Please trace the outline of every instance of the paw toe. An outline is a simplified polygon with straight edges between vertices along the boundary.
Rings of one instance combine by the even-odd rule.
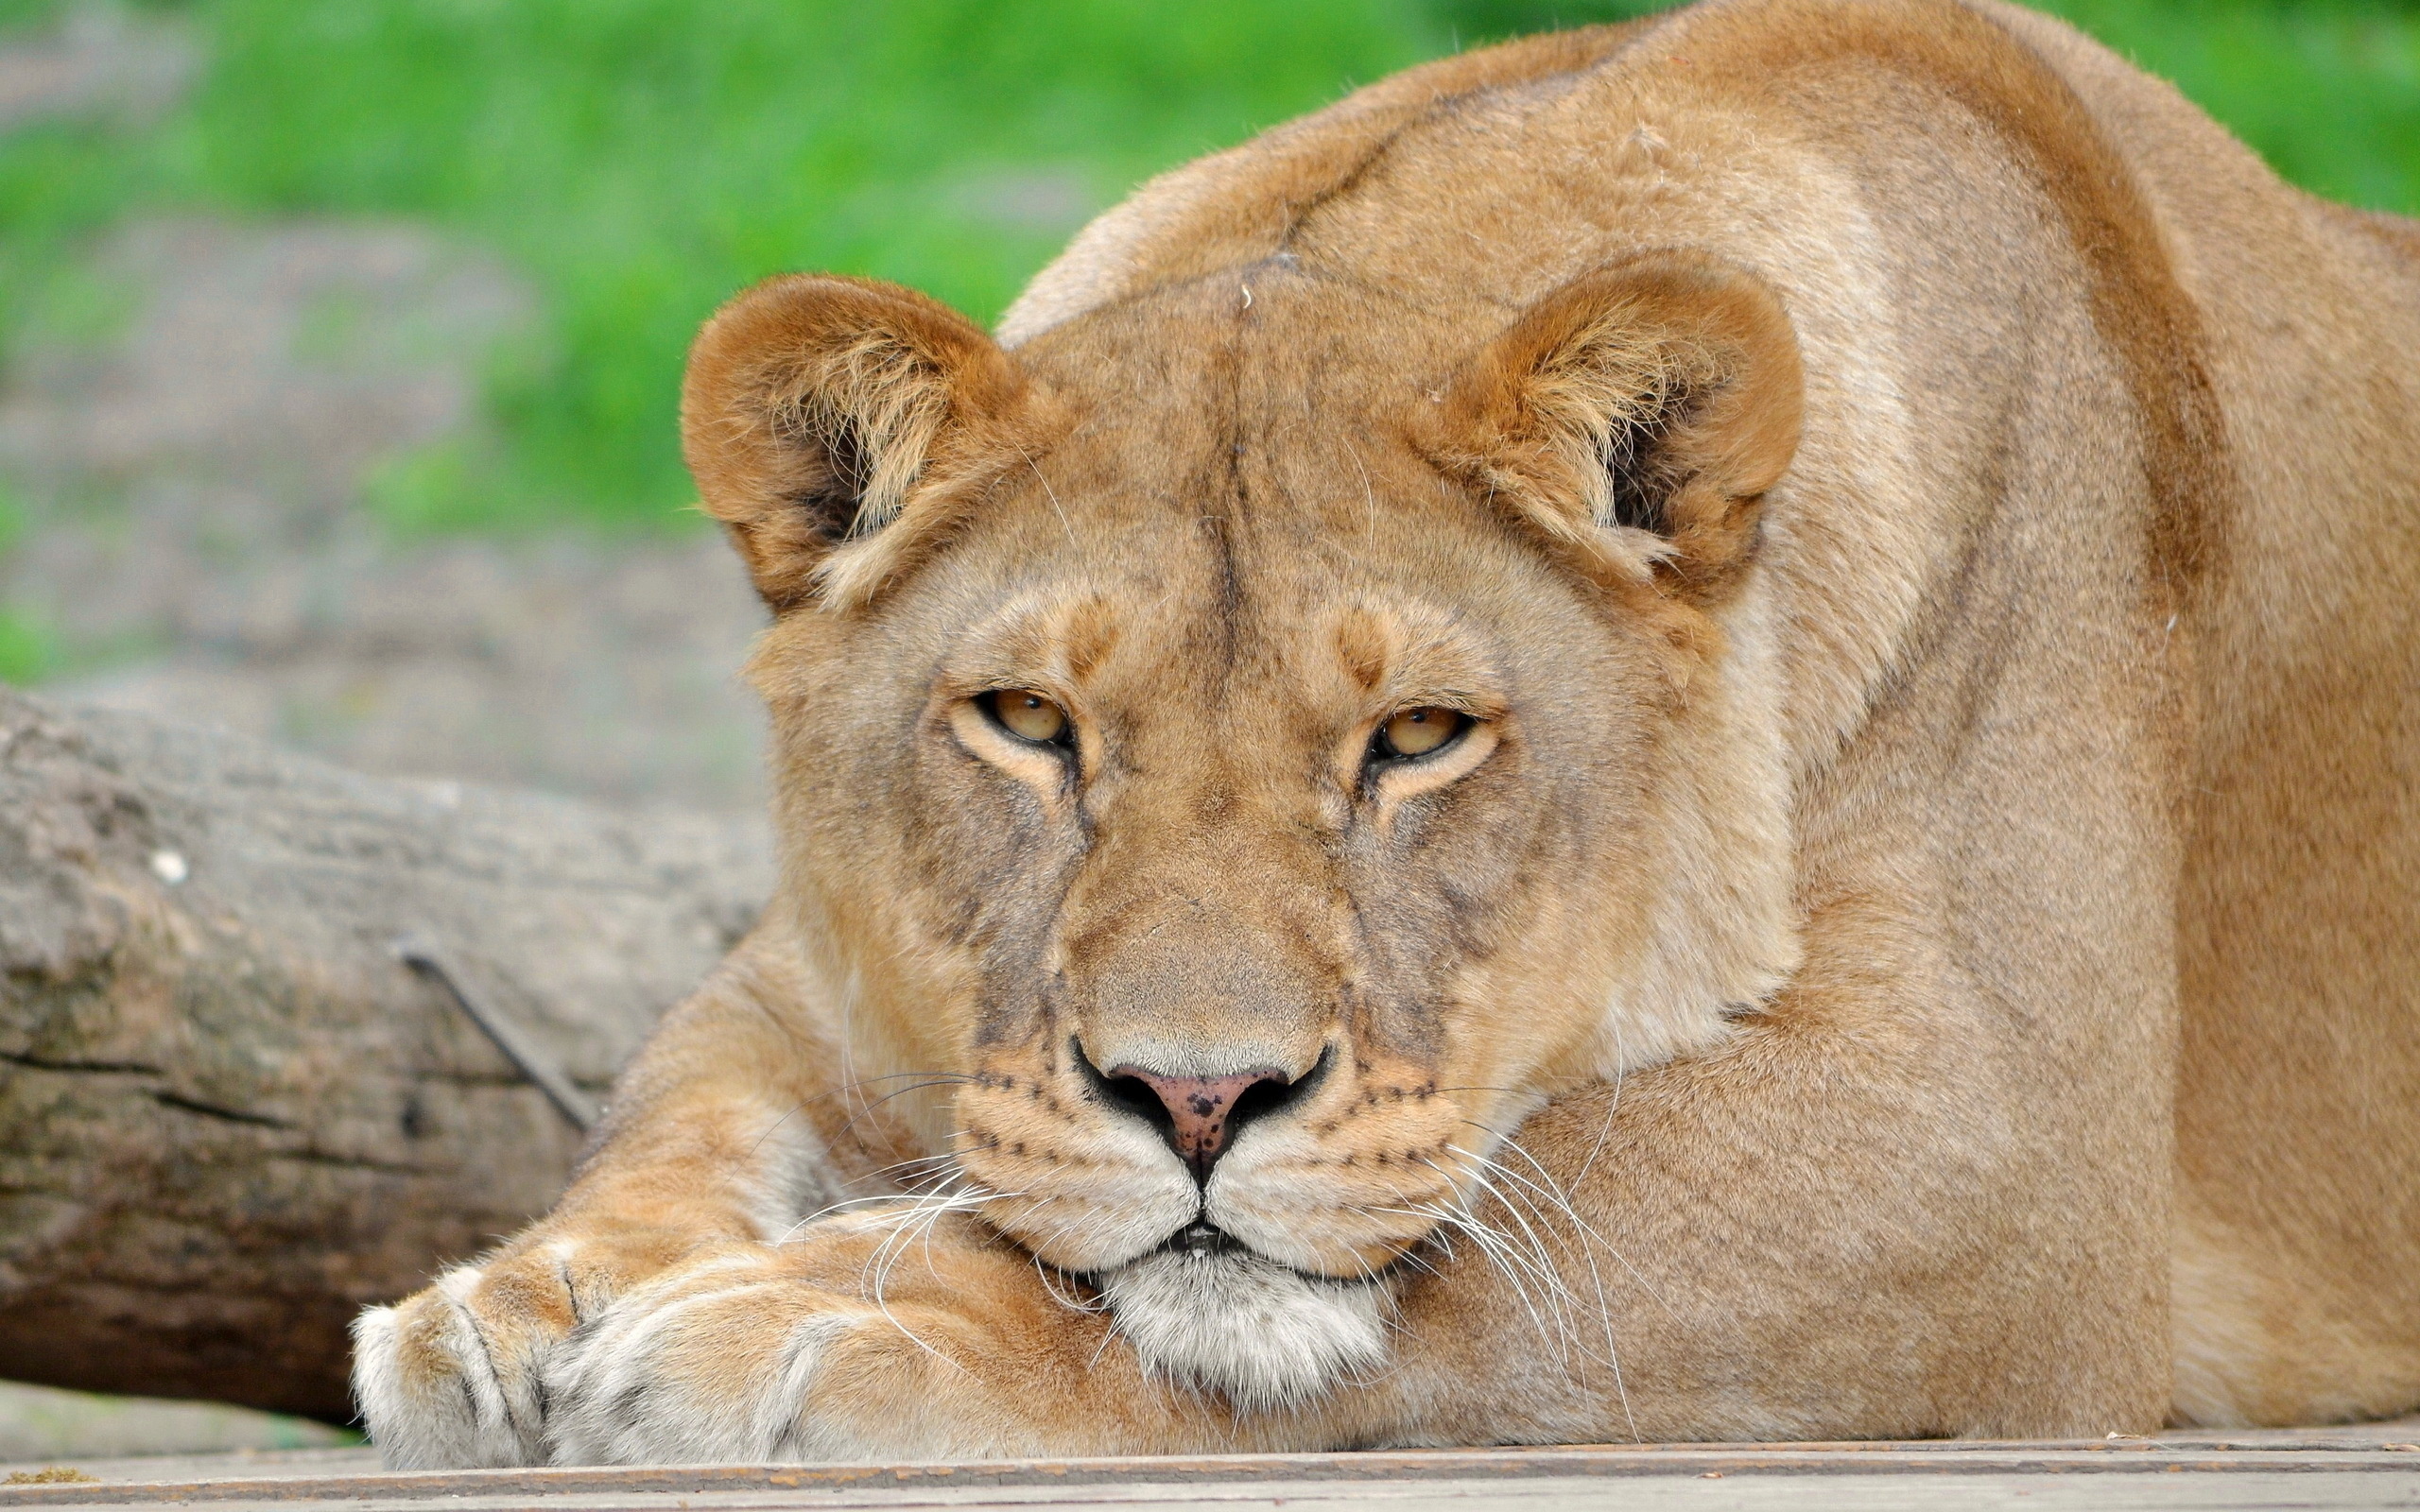
[[[398,1306],[368,1309],[354,1322],[354,1390],[372,1439],[389,1469],[409,1469],[515,1466],[542,1462],[537,1377],[527,1340],[484,1318],[475,1301],[480,1272],[465,1266],[443,1276],[438,1283]]]
[[[834,1309],[834,1300],[792,1284],[741,1274],[716,1279],[692,1276],[683,1285],[626,1298],[580,1335],[572,1366],[561,1376],[560,1405],[549,1425],[556,1464],[765,1463],[832,1457],[804,1411],[814,1376],[832,1341],[856,1324],[851,1312]]]

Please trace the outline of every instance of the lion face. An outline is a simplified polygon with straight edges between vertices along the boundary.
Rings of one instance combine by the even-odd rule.
[[[744,296],[700,337],[685,409],[693,468],[780,615],[751,668],[773,713],[788,897],[847,1021],[866,1101],[900,1095],[987,1219],[1054,1266],[1094,1280],[1146,1352],[1249,1400],[1279,1400],[1375,1354],[1389,1279],[1490,1177],[1530,1179],[1493,1159],[1504,1135],[1557,1088],[1718,1034],[1725,1005],[1786,962],[1716,962],[1685,1003],[1657,984],[1705,933],[1671,929],[1673,832],[1692,796],[1685,711],[1746,539],[1735,518],[1787,460],[1789,442],[1704,441],[1772,334],[1752,320],[1710,354],[1703,284],[1739,305],[1738,281],[1659,264],[1584,287],[1473,356],[1450,321],[1340,322],[1329,289],[1282,267],[1257,280],[1244,318],[1230,284],[1177,291],[1006,354],[957,318],[905,292],[835,280],[788,280]],[[1214,1313],[1268,1319],[1297,1345],[1291,1366],[1188,1322]],[[1700,296],[1686,340],[1658,350],[1656,296]],[[1611,426],[1631,470],[1606,476]]]

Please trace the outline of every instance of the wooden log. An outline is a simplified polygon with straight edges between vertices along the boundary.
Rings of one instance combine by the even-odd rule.
[[[205,1398],[347,1420],[347,1324],[360,1305],[396,1297],[545,1209],[562,1186],[582,1136],[431,974],[398,958],[397,939],[416,936],[461,988],[593,1103],[661,1012],[691,988],[752,921],[770,879],[762,825],[678,815],[620,816],[567,800],[440,782],[372,780],[224,734],[50,706],[0,688],[0,1377],[95,1390]]]

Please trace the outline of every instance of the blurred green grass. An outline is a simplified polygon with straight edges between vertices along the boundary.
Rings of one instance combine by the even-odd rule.
[[[44,627],[27,617],[0,605],[0,683],[22,686],[30,684],[50,671],[56,658],[52,638]],[[25,510],[11,490],[0,480],[0,554],[9,549],[26,528]]]
[[[0,344],[14,339],[43,309],[75,308],[85,249],[127,216],[166,211],[414,216],[509,258],[538,290],[540,318],[494,353],[482,434],[394,461],[372,482],[372,501],[403,529],[674,525],[691,494],[678,463],[673,404],[686,339],[717,301],[760,275],[799,266],[859,272],[916,284],[988,320],[1080,221],[1148,174],[1234,141],[1421,58],[1517,32],[1657,9],[1616,0],[894,0],[873,7],[835,0],[157,0],[146,9],[191,31],[210,63],[197,94],[166,118],[136,129],[97,120],[44,124],[0,137]],[[2182,86],[2298,182],[2361,204],[2407,211],[2420,204],[2420,11],[2384,0],[2060,0],[2054,8]],[[0,26],[37,28],[60,9],[45,0],[0,0]]]

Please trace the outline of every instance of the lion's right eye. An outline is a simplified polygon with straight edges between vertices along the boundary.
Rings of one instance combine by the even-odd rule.
[[[1007,731],[1024,740],[1042,745],[1063,744],[1070,727],[1066,713],[1058,703],[1033,690],[1001,690],[983,696],[981,702],[994,720]]]

